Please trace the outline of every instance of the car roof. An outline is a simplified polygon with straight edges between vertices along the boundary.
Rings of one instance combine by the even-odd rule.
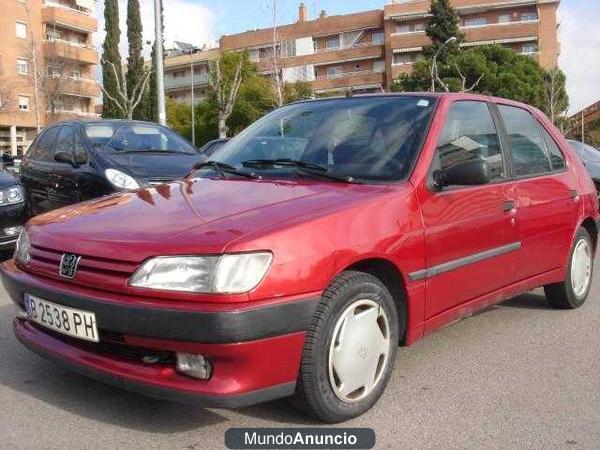
[[[302,100],[294,103],[322,102],[330,100],[365,98],[370,98],[374,99],[379,98],[402,97],[424,97],[440,99],[447,98],[453,100],[475,100],[512,105],[531,110],[537,110],[530,105],[509,99],[481,94],[469,93],[438,92],[434,93],[430,92],[393,92],[391,93],[385,93],[363,94],[340,96]]]
[[[154,122],[146,121],[135,120],[121,119],[76,119],[70,120],[57,122],[52,124],[52,126],[60,125],[75,124],[117,124],[115,123],[124,124],[141,124],[161,126],[160,124]]]

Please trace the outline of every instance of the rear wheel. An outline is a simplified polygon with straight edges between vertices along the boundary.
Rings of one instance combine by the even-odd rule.
[[[394,301],[390,293],[380,280],[366,273],[348,271],[339,276],[324,293],[306,338],[296,392],[292,400],[295,405],[304,412],[322,421],[331,423],[340,422],[364,413],[374,405],[384,391],[393,368],[399,340],[399,322]]]
[[[569,260],[567,270],[567,277],[565,282],[548,285],[544,287],[547,300],[552,307],[563,309],[574,309],[582,306],[585,302],[589,293],[591,285],[593,272],[593,260],[594,254],[592,241],[588,231],[584,228],[580,228],[577,233],[569,255]]]

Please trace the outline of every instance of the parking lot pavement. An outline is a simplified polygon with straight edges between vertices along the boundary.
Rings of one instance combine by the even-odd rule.
[[[411,347],[400,350],[394,374],[385,394],[373,410],[344,425],[372,427],[377,433],[377,448],[600,448],[600,283],[596,282],[586,305],[579,310],[566,312],[547,309],[541,292],[523,295],[445,328]],[[12,307],[5,292],[0,289],[0,448],[160,448],[209,449],[223,448],[224,431],[231,427],[274,427],[315,425],[281,401],[233,411],[204,409],[151,399],[104,385],[58,368],[24,349],[13,336],[11,331]]]

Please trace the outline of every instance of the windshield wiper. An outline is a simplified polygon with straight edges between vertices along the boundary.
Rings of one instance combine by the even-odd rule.
[[[215,161],[206,161],[195,164],[193,167],[194,170],[197,170],[205,168],[211,168],[217,172],[218,172],[221,177],[225,178],[226,174],[230,174],[247,178],[254,179],[258,179],[262,178],[253,172],[247,172],[241,171],[232,166],[228,164]]]
[[[249,160],[242,163],[243,167],[264,168],[262,169],[271,168],[292,167],[304,174],[321,177],[343,182],[352,183],[358,183],[353,177],[349,176],[337,175],[329,173],[329,169],[326,167],[304,161],[289,159],[256,159],[254,160]]]

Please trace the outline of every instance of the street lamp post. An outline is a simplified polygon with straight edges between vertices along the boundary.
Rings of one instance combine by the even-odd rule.
[[[190,51],[190,57],[191,79],[191,115],[192,137],[192,142],[194,146],[196,146],[195,129],[195,110],[194,87],[194,74],[193,57],[194,51],[192,48]]]
[[[437,68],[437,58],[441,50],[447,45],[453,42],[457,41],[457,37],[453,36],[446,40],[438,49],[435,53],[433,58],[430,72],[431,80],[431,92],[435,94],[435,77],[438,73]]]
[[[164,65],[163,44],[162,21],[162,11],[161,4],[162,0],[154,0],[155,28],[156,62],[156,79],[157,101],[158,122],[162,125],[166,125],[166,108],[165,101],[164,78]]]

